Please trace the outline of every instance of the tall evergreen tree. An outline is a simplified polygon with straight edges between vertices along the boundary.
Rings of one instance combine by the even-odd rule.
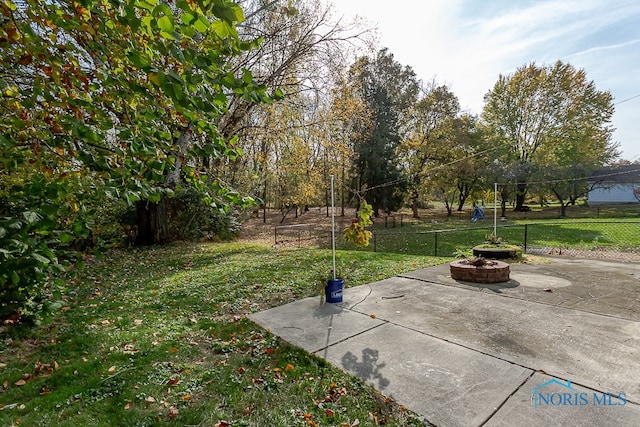
[[[379,216],[380,211],[395,211],[401,206],[406,188],[406,180],[402,173],[398,160],[397,149],[402,137],[402,126],[408,110],[414,103],[418,92],[418,85],[415,74],[410,67],[404,67],[393,59],[393,55],[383,48],[374,59],[362,57],[351,67],[351,83],[356,86],[356,92],[367,107],[367,117],[354,122],[352,130],[355,157],[353,173],[355,184],[359,194],[364,195],[373,208],[374,216]]]

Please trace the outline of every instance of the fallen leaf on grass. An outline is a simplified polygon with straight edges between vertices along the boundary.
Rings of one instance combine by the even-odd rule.
[[[143,322],[143,320],[137,319],[135,319],[133,323],[136,325],[141,325]]]
[[[128,410],[132,408],[133,407],[133,403],[132,402],[128,402],[126,405],[125,403],[124,410]]]
[[[219,421],[214,427],[227,427],[231,426],[230,422],[223,420]]]
[[[156,399],[155,398],[151,396],[147,396],[145,399],[146,402],[152,403],[156,402]]]
[[[189,394],[187,394],[182,397],[183,402],[184,401],[188,401],[192,399],[192,396]]]
[[[23,379],[21,379],[17,381],[13,384],[17,386],[22,386],[26,385],[26,381]]]
[[[167,382],[168,385],[175,385],[181,382],[180,381],[180,380],[176,378],[171,378],[173,379],[169,379]]]
[[[335,416],[335,412],[334,411],[330,409],[326,409],[325,411],[325,415],[328,417],[333,417]]]
[[[132,355],[140,351],[131,344],[126,344],[124,347],[123,352],[124,354],[128,354]]]
[[[174,419],[172,418],[176,418],[179,415],[180,411],[175,406],[171,406],[169,409],[169,418]]]
[[[370,411],[369,416],[369,418],[374,422],[376,426],[379,426],[380,424],[378,416],[373,414]]]
[[[293,365],[291,364],[287,364],[285,368],[285,369],[286,372],[290,372],[294,370],[295,369]]]
[[[113,375],[117,370],[117,368],[114,364],[114,366],[112,366],[107,370],[109,371],[107,371],[109,375]]]

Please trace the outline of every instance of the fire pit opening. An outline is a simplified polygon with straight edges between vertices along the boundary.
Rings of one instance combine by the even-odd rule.
[[[494,260],[489,261],[481,257],[455,261],[450,263],[450,267],[451,277],[456,280],[478,283],[499,283],[509,281],[509,277],[510,271],[509,266],[506,262]]]

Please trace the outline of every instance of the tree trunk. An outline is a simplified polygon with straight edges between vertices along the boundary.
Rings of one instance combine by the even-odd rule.
[[[156,203],[145,201],[140,201],[136,203],[138,230],[137,229],[136,245],[150,245],[163,244],[170,241],[167,206],[167,197],[163,196],[160,201]]]
[[[525,202],[527,189],[527,184],[521,182],[517,184],[516,199],[516,205],[514,209],[516,211],[521,211],[523,208]]]
[[[419,219],[418,205],[418,201],[419,197],[417,190],[414,190],[414,191],[411,197],[411,207],[413,214],[413,218]]]
[[[452,204],[450,204],[448,199],[445,199],[445,205],[447,212],[447,216],[450,217],[453,215],[453,209]]]
[[[168,206],[168,197],[163,195],[160,201],[156,203],[145,200],[138,201],[136,204],[137,216],[137,228],[136,245],[149,245],[164,244],[171,241],[169,231],[169,224],[167,208]],[[178,149],[173,155],[175,161],[172,170],[167,173],[165,177],[165,185],[171,188],[175,187],[179,182],[185,155],[191,143],[191,137],[193,133],[193,124],[189,124],[182,132],[180,136],[176,141],[176,145]]]
[[[569,204],[569,202],[565,203],[565,201],[558,191],[554,190],[556,189],[552,189],[553,192],[560,203],[561,205],[561,210],[560,215],[562,218],[566,217],[566,209]]]

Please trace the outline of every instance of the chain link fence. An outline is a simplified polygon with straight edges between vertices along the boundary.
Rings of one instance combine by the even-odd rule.
[[[587,221],[569,221],[502,225],[497,228],[497,236],[504,242],[522,247],[525,253],[575,256],[582,257],[594,257],[606,259],[640,260],[640,220],[635,219],[627,220]],[[492,235],[494,231],[493,227],[479,227],[424,231],[391,232],[387,231],[374,232],[372,243],[372,250],[380,252],[388,252],[440,256],[455,256],[466,250],[487,240],[487,236]]]

